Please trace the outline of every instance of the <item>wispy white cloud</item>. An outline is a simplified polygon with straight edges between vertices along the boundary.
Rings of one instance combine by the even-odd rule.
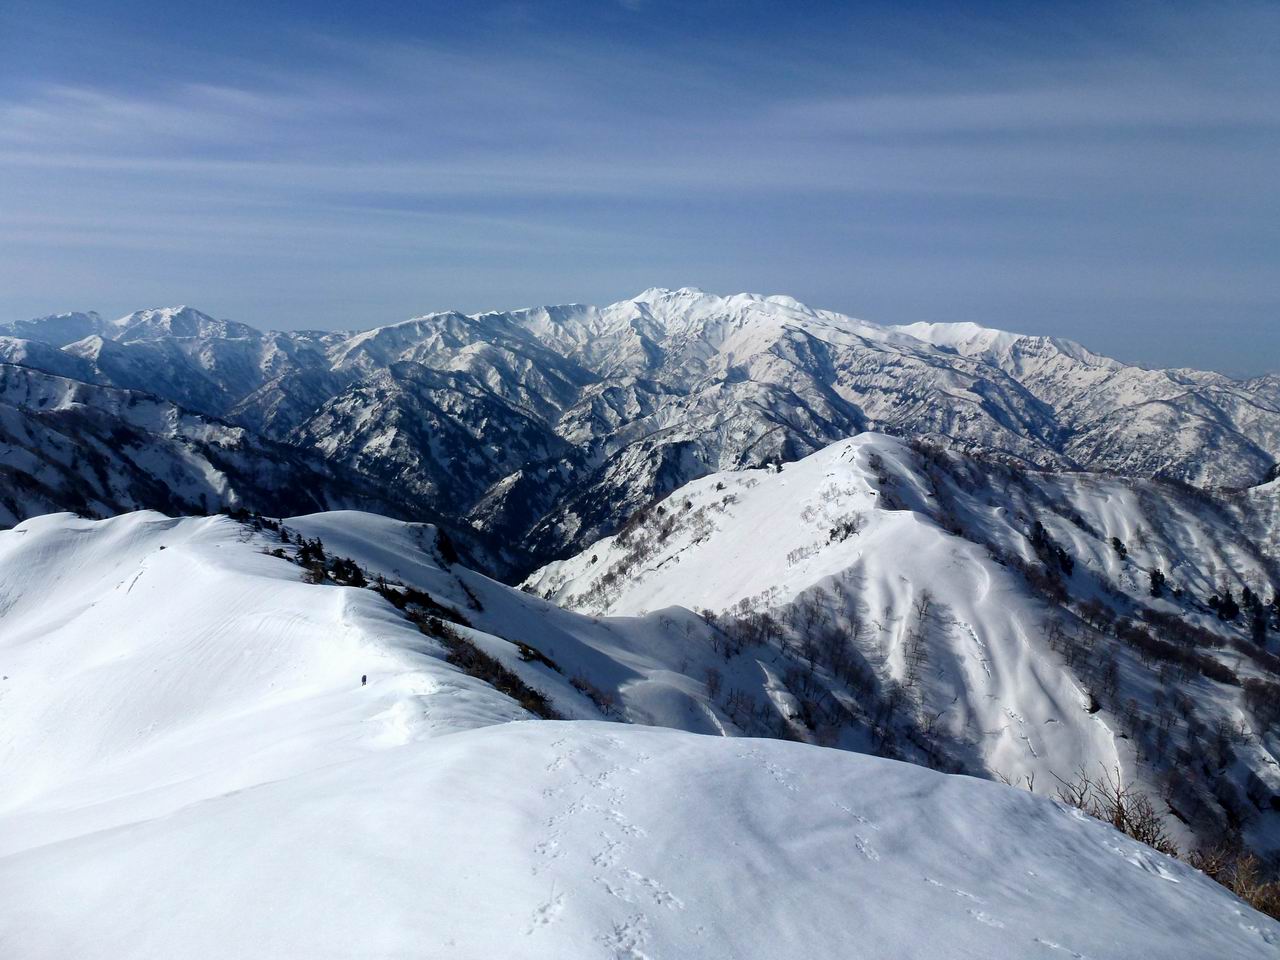
[[[577,300],[612,283],[645,286],[666,278],[639,273],[680,268],[681,281],[814,292],[836,308],[894,303],[889,287],[913,269],[931,277],[931,289],[912,284],[885,320],[962,319],[982,287],[1062,298],[1064,287],[1102,298],[1128,279],[1163,305],[1194,276],[1199,288],[1280,304],[1280,272],[1264,251],[1277,249],[1274,157],[1280,142],[1280,76],[1232,30],[1195,25],[1202,42],[1191,46],[1188,26],[1153,24],[1142,48],[1098,39],[1045,58],[1017,47],[931,59],[905,47],[882,52],[852,36],[731,47],[694,32],[663,48],[539,33],[540,10],[514,4],[490,12],[501,42],[427,42],[411,39],[311,35],[304,55],[284,61],[147,74],[106,84],[22,78],[0,86],[0,291],[0,311],[35,299],[57,273],[74,278],[58,291],[93,290],[123,276],[244,288],[284,284],[305,299],[317,264],[388,278],[413,312],[439,303],[414,303],[420,275],[444,276],[460,300],[545,272]],[[1051,282],[1047,261],[1060,265],[1060,282]],[[121,273],[126,250],[140,263]]]

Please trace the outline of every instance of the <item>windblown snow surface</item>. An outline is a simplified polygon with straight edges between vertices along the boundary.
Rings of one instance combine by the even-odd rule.
[[[372,590],[302,583],[298,566],[263,552],[266,540],[227,518],[172,519],[138,512],[102,522],[51,514],[0,534],[0,954],[7,958],[445,957],[650,958],[973,957],[1203,958],[1276,956],[1280,929],[1202,876],[1052,801],[999,785],[833,749],[593,720],[536,721],[504,695],[444,662],[441,649]],[[290,520],[364,555],[359,562],[425,585],[449,603],[466,592],[428,548],[430,531],[356,513]],[[560,658],[624,659],[655,622],[594,623],[511,591],[504,613],[495,584],[479,599],[492,618],[524,616],[527,637],[556,640]],[[659,684],[635,662],[616,668]]]

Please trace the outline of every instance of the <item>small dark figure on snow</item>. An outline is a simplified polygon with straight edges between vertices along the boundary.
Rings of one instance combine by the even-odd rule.
[[[363,686],[367,684],[367,675],[362,675],[361,682],[362,686]]]

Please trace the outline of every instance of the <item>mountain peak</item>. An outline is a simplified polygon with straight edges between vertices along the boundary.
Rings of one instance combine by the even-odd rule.
[[[633,302],[642,302],[647,303],[676,298],[690,299],[711,296],[700,288],[692,286],[686,286],[676,289],[657,287],[652,287],[629,299]]]
[[[68,312],[4,324],[0,324],[0,335],[43,342],[58,347],[80,340],[87,336],[102,332],[104,325],[101,317],[94,311],[84,312]]]
[[[225,320],[220,320],[187,305],[180,305],[171,307],[153,308],[136,311],[111,323],[115,340],[127,341],[163,337],[189,338],[202,337],[233,338],[251,338],[259,335],[257,331],[246,324]]]

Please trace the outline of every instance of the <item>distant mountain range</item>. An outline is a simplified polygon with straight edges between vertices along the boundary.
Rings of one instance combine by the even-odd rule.
[[[1250,488],[1270,479],[1280,450],[1280,376],[1239,381],[1211,372],[1143,369],[1100,356],[1069,340],[1006,333],[968,324],[878,326],[779,296],[717,296],[688,288],[651,290],[606,307],[570,305],[485,314],[436,313],[363,332],[264,332],[186,307],[143,310],[110,322],[93,313],[72,313],[0,325],[2,379],[0,519],[9,522],[63,505],[99,514],[140,507],[238,505],[271,507],[366,506],[410,519],[443,520],[494,545],[495,571],[513,576],[611,533],[638,508],[709,472],[794,460],[864,430],[919,437],[1030,467],[1168,478],[1207,488]],[[145,464],[108,442],[97,443],[101,463],[73,465],[59,450],[68,438],[118,428],[142,444],[144,434],[161,438]],[[237,451],[232,470],[191,446],[213,438]]]

